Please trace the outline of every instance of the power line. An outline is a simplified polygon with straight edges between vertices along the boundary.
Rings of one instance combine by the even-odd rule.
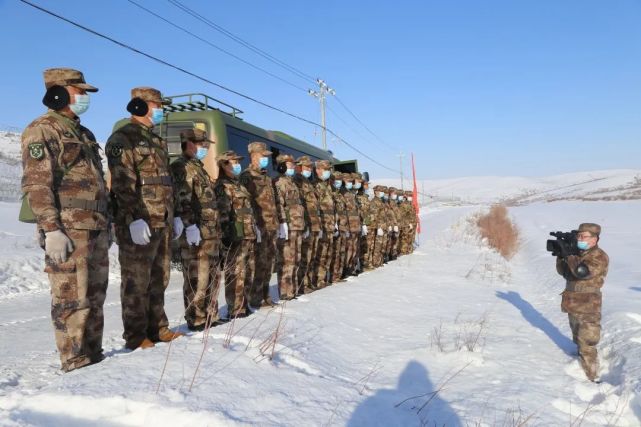
[[[239,92],[215,82],[171,63],[112,38],[46,9],[27,0],[19,0],[23,3],[85,31],[145,57],[166,66],[233,94],[288,116],[317,127],[322,127],[321,125],[313,121],[269,104],[265,102]],[[397,171],[375,160],[361,151],[331,130],[327,128],[327,132],[331,134],[350,148],[381,167],[393,172]]]
[[[204,23],[219,32],[257,54],[303,79],[310,81],[315,82],[315,78],[292,66],[248,42],[207,18],[186,6],[177,0],[168,0],[168,2]]]
[[[180,26],[149,9],[145,7],[133,0],[127,0],[132,4],[161,20],[174,27],[220,51],[251,67],[260,71],[282,82],[302,91],[307,92],[306,89],[291,82],[271,72],[248,61],[221,47],[216,45],[181,26]]]
[[[371,134],[381,143],[388,149],[392,151],[395,151],[395,149],[387,143],[375,133],[350,110],[341,100],[337,95],[335,98],[344,109],[358,122]]]

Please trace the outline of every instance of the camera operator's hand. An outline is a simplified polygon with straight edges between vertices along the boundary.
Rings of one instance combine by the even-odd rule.
[[[570,255],[570,251],[565,242],[561,241],[559,241],[559,247],[560,257],[562,258],[566,258]]]

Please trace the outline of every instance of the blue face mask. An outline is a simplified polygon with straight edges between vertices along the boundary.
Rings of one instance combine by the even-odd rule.
[[[291,168],[289,168],[285,171],[285,175],[291,177],[295,175],[295,169]]]
[[[161,123],[163,121],[164,117],[163,109],[161,108],[152,108],[152,113],[151,118],[150,118],[153,124],[153,125],[157,125]]]
[[[311,176],[311,171],[309,170],[302,170],[301,174],[304,178],[309,179]]]
[[[358,183],[358,182],[354,184],[354,189],[358,189],[357,190],[361,188],[362,187],[362,183]]]
[[[588,242],[582,241],[578,241],[577,244],[578,249],[582,250],[586,250],[590,247],[589,246]]]
[[[269,158],[267,157],[261,157],[259,160],[259,167],[263,169],[267,168],[267,167],[269,163]]]
[[[385,195],[385,193],[384,192],[380,192],[379,191],[378,196],[380,199],[384,199]]]
[[[346,182],[345,184],[345,188],[348,190],[351,190],[353,186],[354,185],[350,182]]]
[[[232,173],[236,176],[238,176],[241,172],[241,165],[238,163],[237,163],[232,166]]]
[[[75,100],[74,104],[70,104],[69,107],[74,114],[78,116],[82,114],[88,110],[90,104],[90,100],[89,95],[85,94],[86,95],[75,94]]]
[[[336,181],[334,181],[334,188],[339,189],[342,187],[342,181],[338,180]]]
[[[330,178],[331,174],[331,172],[329,170],[325,170],[322,172],[321,179],[324,181],[328,180]]]
[[[389,197],[386,193],[384,196],[384,200],[389,200]]]
[[[198,147],[196,152],[195,157],[199,160],[203,160],[206,156],[208,152],[208,149],[203,147]]]

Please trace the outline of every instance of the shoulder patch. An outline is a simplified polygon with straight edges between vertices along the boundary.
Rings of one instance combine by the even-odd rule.
[[[122,142],[117,141],[109,145],[107,149],[107,155],[110,157],[119,157],[122,155],[124,146],[123,146]]]
[[[28,145],[28,148],[30,157],[36,160],[40,160],[44,158],[45,151],[44,143],[40,142],[36,142],[38,143],[32,143]]]

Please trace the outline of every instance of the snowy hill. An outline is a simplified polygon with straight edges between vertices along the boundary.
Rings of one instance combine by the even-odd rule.
[[[0,131],[0,201],[18,201],[21,195],[20,186],[20,181],[22,172],[20,148],[20,134],[16,132],[6,131]]]

